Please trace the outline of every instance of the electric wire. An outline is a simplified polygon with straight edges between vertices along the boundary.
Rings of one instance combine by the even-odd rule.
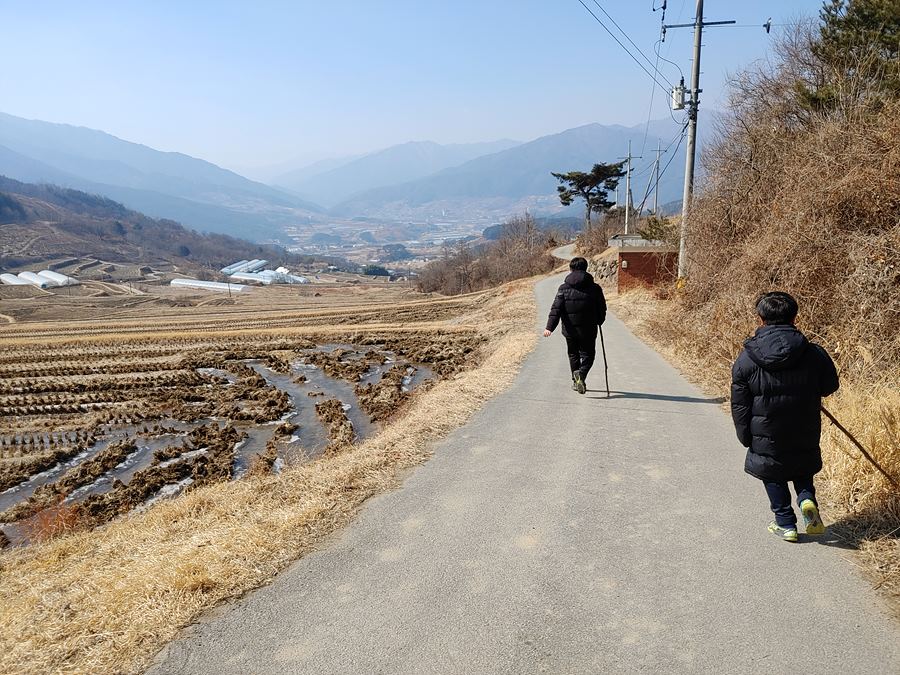
[[[600,3],[599,0],[593,0],[594,4],[599,8],[619,31],[646,61],[649,66],[652,62],[636,43],[631,38],[628,34],[615,20],[605,9]]]
[[[662,39],[658,39],[654,46],[654,50],[658,59],[670,64],[676,68],[679,72],[680,79],[684,79],[684,73],[680,67],[676,62],[670,60],[659,53],[660,46],[662,42]]]
[[[650,78],[654,82],[668,94],[669,88],[658,81],[654,76],[628,49],[591,9],[583,0],[577,0],[584,8],[619,45],[629,56]]]
[[[651,87],[650,101],[649,104],[646,124],[640,152],[639,155],[643,156],[649,132],[649,126],[651,121],[654,101],[655,93],[655,88]],[[658,76],[659,72],[658,67],[659,61],[658,54],[657,59],[654,65],[654,71]]]
[[[688,125],[686,122],[679,133],[669,144],[666,149],[661,154],[667,153],[677,139],[678,143],[669,159],[660,172],[658,178],[655,183],[652,181],[648,181],[648,187],[637,211],[637,214],[642,213],[647,200],[650,194],[653,189],[658,189],[659,184],[677,154],[680,147],[683,142],[687,131]]]

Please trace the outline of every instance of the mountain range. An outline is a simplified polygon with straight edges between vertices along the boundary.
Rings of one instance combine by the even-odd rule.
[[[283,228],[310,222],[327,223],[330,217],[426,222],[448,218],[499,221],[526,208],[539,215],[577,214],[577,207],[561,208],[555,193],[557,182],[549,173],[589,169],[596,162],[617,162],[625,156],[630,141],[635,158],[632,191],[634,204],[642,201],[650,179],[657,141],[666,151],[661,162],[666,169],[660,182],[660,204],[680,201],[684,163],[678,156],[681,125],[672,119],[632,126],[590,124],[525,142],[506,140],[483,143],[444,145],[426,141],[400,144],[367,155],[324,160],[277,176],[269,186],[210,163],[178,152],[163,152],[91,129],[19,118],[0,112],[0,174],[25,182],[53,184],[107,197],[153,217],[174,220],[199,231],[223,233],[255,241],[287,241]],[[623,183],[619,202],[625,201]]]
[[[20,118],[0,113],[0,174],[26,182],[55,184],[105,196],[152,216],[174,219],[197,229],[236,235],[259,240],[277,237],[281,227],[311,214],[321,212],[321,208],[281,189],[253,181],[208,162],[175,152],[162,152],[91,129]]]
[[[503,151],[521,144],[516,141],[504,139],[495,142],[441,145],[430,141],[410,142],[398,145],[360,157],[320,162],[314,166],[287,173],[276,178],[271,182],[324,206],[331,207],[350,198],[355,194],[382,187],[423,178],[447,168],[456,166],[481,156]]]
[[[550,173],[590,169],[594,163],[620,161],[627,152],[629,141],[635,156],[643,150],[643,157],[634,161],[632,193],[635,205],[641,202],[650,180],[657,142],[669,151],[660,158],[663,168],[672,160],[660,180],[660,203],[672,202],[680,197],[683,183],[683,162],[674,157],[681,126],[671,121],[660,121],[633,127],[590,124],[539,138],[496,153],[484,155],[416,180],[369,190],[357,194],[332,209],[335,214],[384,217],[389,213],[403,213],[408,217],[438,217],[449,210],[458,212],[462,205],[500,213],[530,206],[537,211],[557,212],[561,210],[556,197],[557,180]],[[329,171],[333,179],[339,178],[341,169]],[[622,202],[625,184],[624,179],[620,185]]]

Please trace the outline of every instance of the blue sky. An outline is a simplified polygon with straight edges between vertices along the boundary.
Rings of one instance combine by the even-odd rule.
[[[163,150],[178,150],[238,170],[364,152],[411,140],[432,140],[443,143],[486,141],[504,137],[525,140],[591,122],[637,125],[647,119],[652,82],[576,0],[396,0],[192,2],[2,0],[0,4],[3,38],[0,42],[0,110],[25,117],[88,126]],[[770,53],[771,39],[760,26],[770,15],[776,25],[817,13],[822,0],[758,0],[751,2],[706,1],[706,20],[734,19],[747,27],[707,29],[704,40],[701,108],[722,107],[727,74]],[[651,12],[651,0],[598,0],[650,58],[659,33],[660,11]],[[661,53],[689,72],[692,40],[690,28],[669,31]],[[695,0],[668,0],[667,23],[691,22]],[[665,117],[667,101],[657,88],[653,118]],[[677,69],[661,62],[662,78],[677,81]],[[584,0],[614,30],[593,0]]]

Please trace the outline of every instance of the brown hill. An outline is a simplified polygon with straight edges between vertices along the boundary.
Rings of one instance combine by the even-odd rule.
[[[56,186],[27,184],[0,176],[0,267],[8,269],[66,257],[90,256],[112,262],[149,263],[169,262],[218,268],[240,258],[265,258],[275,261],[288,260],[288,254],[278,247],[262,246],[224,235],[196,233],[171,220],[153,219],[106,198]]]

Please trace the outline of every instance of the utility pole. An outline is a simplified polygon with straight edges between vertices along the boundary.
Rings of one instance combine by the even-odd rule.
[[[631,163],[632,159],[638,159],[642,157],[632,157],[631,150],[631,142],[629,139],[628,146],[627,164],[626,173],[625,206],[625,220],[624,227],[626,235],[630,233],[629,225],[630,223],[630,214],[632,203],[631,179],[632,165]]]
[[[694,42],[690,98],[688,102],[688,135],[686,151],[685,172],[679,246],[678,267],[678,278],[683,279],[686,275],[686,251],[685,240],[693,190],[696,148],[696,136],[700,87],[700,63],[702,40],[702,29],[707,26],[734,24],[734,21],[703,22],[703,0],[697,0],[696,7],[695,19],[693,24],[663,25],[663,36],[668,28],[694,27]]]
[[[655,184],[654,197],[654,206],[653,210],[654,216],[658,216],[659,185],[660,161],[661,155],[660,146],[660,142],[658,139],[657,147],[655,168],[654,175]]]

